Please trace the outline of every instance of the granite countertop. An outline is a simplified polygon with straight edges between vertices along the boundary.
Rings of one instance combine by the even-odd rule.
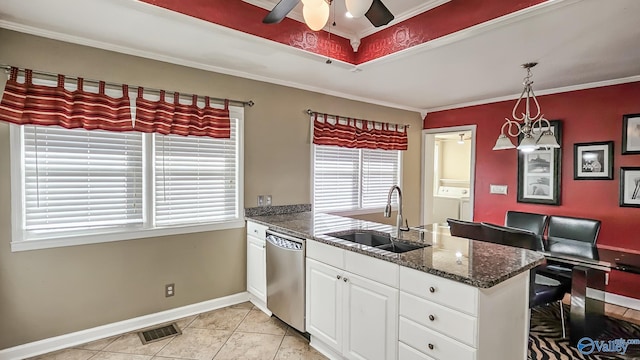
[[[267,226],[273,231],[301,238],[310,239],[363,254],[480,288],[490,288],[518,274],[528,270],[544,262],[544,256],[534,251],[451,236],[448,227],[436,224],[427,226],[422,229],[414,228],[406,232],[402,232],[397,240],[417,244],[428,245],[422,248],[401,253],[395,253],[337,238],[328,234],[338,235],[342,232],[356,229],[370,232],[395,233],[393,226],[345,217],[305,211],[305,212],[258,216],[247,216],[247,219]]]

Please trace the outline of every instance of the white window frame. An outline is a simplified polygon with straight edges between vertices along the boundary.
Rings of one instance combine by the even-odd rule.
[[[374,208],[361,208],[345,210],[325,210],[330,214],[345,216],[360,215],[370,214],[380,212],[384,212],[384,207],[376,207]],[[311,163],[310,171],[311,173],[310,179],[311,197],[312,208],[315,212],[315,206],[314,202],[315,196],[315,152],[318,145],[312,144],[310,153]],[[403,151],[398,150],[399,154],[398,167],[398,185],[402,188],[403,178],[403,164],[404,156]],[[359,203],[362,203],[362,154],[360,154],[360,165],[359,169],[360,175],[359,186],[360,184],[359,195]],[[397,201],[392,202],[392,210],[397,211],[398,207]],[[311,126],[311,138],[313,138],[313,126]]]
[[[49,237],[26,239],[24,230],[22,226],[23,220],[22,215],[24,210],[22,177],[24,170],[24,158],[21,131],[20,125],[10,124],[10,131],[11,204],[12,235],[11,248],[12,252],[100,243],[172,235],[240,228],[245,226],[244,217],[244,107],[229,106],[230,118],[237,119],[237,166],[236,170],[237,180],[236,193],[237,209],[236,218],[214,223],[161,227],[153,226],[154,186],[154,175],[155,169],[150,169],[154,152],[152,145],[152,134],[143,134],[143,215],[144,225],[133,229],[129,227],[122,227],[115,231],[111,230],[97,230],[71,234],[61,232]]]

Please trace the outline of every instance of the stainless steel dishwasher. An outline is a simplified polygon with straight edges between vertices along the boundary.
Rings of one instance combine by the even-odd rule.
[[[267,308],[276,316],[289,325],[301,332],[305,332],[305,240],[267,230],[266,235],[266,267],[267,289]]]

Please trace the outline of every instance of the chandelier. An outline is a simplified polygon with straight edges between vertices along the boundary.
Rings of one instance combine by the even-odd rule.
[[[313,31],[319,31],[325,26],[330,16],[330,6],[333,0],[302,0],[303,6],[303,17],[306,25]],[[345,0],[345,4],[350,15],[354,18],[359,18],[365,15],[365,14],[372,4],[373,0]]]
[[[524,88],[512,111],[512,116],[513,120],[506,118],[493,150],[497,150],[512,149],[516,147],[507,135],[516,138],[522,135],[522,139],[517,147],[518,150],[525,152],[530,152],[540,148],[561,148],[555,137],[549,121],[541,114],[541,110],[532,88],[533,81],[531,79],[531,69],[538,64],[535,62],[522,64],[522,67],[527,70],[527,74],[523,82]],[[517,116],[518,109],[524,99],[524,111],[521,116]],[[532,109],[531,100],[535,108],[535,114],[531,114]]]

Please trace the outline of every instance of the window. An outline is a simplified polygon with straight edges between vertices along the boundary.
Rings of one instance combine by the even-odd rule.
[[[97,130],[67,129],[55,126],[11,126],[12,156],[12,193],[20,195],[13,197],[13,233],[12,250],[26,250],[220,229],[244,226],[240,215],[242,180],[242,108],[231,107],[231,139],[217,139],[205,137],[151,134],[135,132],[110,132]]]
[[[156,174],[155,179],[156,196],[155,217],[157,225],[164,226],[198,222],[215,222],[238,218],[237,193],[236,179],[237,175],[236,138],[235,124],[232,120],[230,139],[217,139],[206,137],[187,137],[176,135],[166,135],[154,134]]]
[[[314,172],[313,177],[314,207],[315,211],[341,211],[383,208],[386,204],[390,187],[400,183],[400,151],[390,150],[353,149],[334,146],[314,145]],[[396,204],[396,197],[395,192],[392,203]]]

